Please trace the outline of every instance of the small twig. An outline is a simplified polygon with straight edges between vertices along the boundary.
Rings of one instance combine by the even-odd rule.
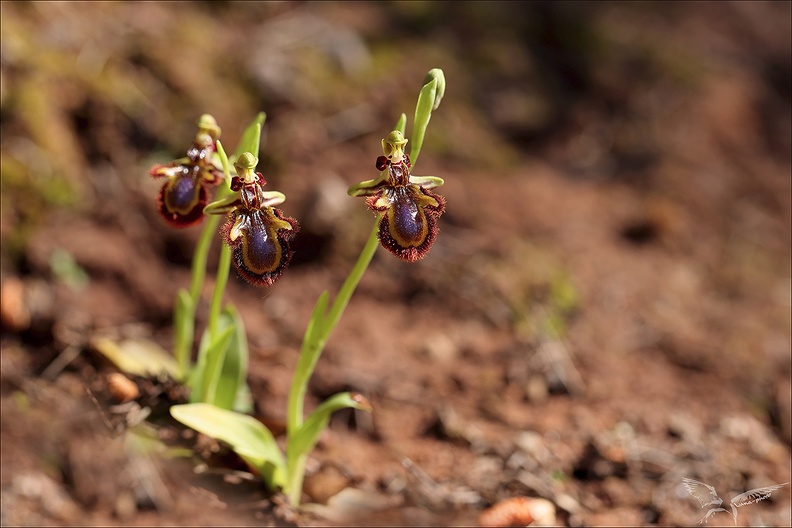
[[[54,380],[60,372],[64,369],[75,359],[80,355],[81,351],[77,346],[69,345],[52,361],[42,373],[41,377],[49,381]]]
[[[429,475],[416,465],[407,457],[402,457],[401,463],[413,476],[418,481],[420,489],[427,495],[433,495],[436,499],[429,497],[431,501],[436,504],[441,503],[449,504],[454,506],[476,504],[481,502],[481,495],[477,492],[465,486],[460,486],[453,488],[448,484],[441,484],[432,479]]]

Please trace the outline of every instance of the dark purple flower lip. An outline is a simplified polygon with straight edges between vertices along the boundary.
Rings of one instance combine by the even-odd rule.
[[[381,245],[400,259],[410,262],[414,262],[423,258],[430,250],[438,234],[437,219],[444,213],[445,198],[413,184],[403,186],[386,187],[368,198],[366,202],[370,210],[381,213],[378,230]]]
[[[234,265],[242,278],[256,286],[271,286],[283,273],[288,266],[294,253],[289,246],[299,229],[299,225],[295,219],[284,215],[281,210],[270,207],[250,210],[241,207],[231,212],[221,231],[225,242],[232,248]]]

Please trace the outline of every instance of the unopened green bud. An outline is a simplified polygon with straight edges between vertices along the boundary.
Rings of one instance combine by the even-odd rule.
[[[433,80],[437,80],[435,96],[432,110],[434,110],[438,108],[442,99],[443,98],[446,86],[446,81],[444,75],[443,70],[439,68],[434,68],[428,72],[424,80],[424,86]]]
[[[197,123],[199,130],[199,134],[203,133],[209,135],[213,140],[217,140],[219,138],[221,131],[215,119],[212,115],[208,114],[202,114]]]

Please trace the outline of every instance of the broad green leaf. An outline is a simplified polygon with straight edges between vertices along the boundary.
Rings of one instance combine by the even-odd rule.
[[[224,409],[234,409],[238,391],[246,382],[248,359],[248,348],[244,324],[236,309],[231,305],[227,305],[222,314],[231,320],[232,332],[228,347],[225,352],[221,370],[213,401],[215,405]]]
[[[272,434],[261,422],[250,416],[222,409],[208,403],[195,403],[172,406],[170,412],[173,417],[183,424],[201,433],[226,443],[260,473],[272,488],[282,487],[285,483],[286,471],[285,460]]]
[[[174,358],[157,344],[149,340],[141,338],[124,340],[118,343],[108,338],[98,337],[91,341],[92,347],[111,361],[123,372],[142,376],[157,375],[164,372],[175,379],[179,377],[179,369]]]
[[[249,126],[245,130],[243,133],[234,155],[234,160],[238,159],[243,152],[249,152],[258,158],[260,147],[260,142],[261,130],[266,119],[266,115],[264,112],[260,112]]]
[[[346,408],[351,408],[370,411],[372,406],[362,395],[345,392],[334,395],[324,402],[311,413],[295,435],[289,439],[288,450],[290,459],[309,454],[314,447],[321,433],[326,427],[333,412]]]

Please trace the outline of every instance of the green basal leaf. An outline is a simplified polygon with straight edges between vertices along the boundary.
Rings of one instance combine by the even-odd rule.
[[[309,454],[316,444],[321,433],[326,427],[333,412],[343,409],[348,408],[370,411],[371,407],[369,403],[362,395],[347,392],[334,395],[324,402],[311,413],[297,433],[289,439],[288,449],[289,453],[289,458],[298,457]]]
[[[164,372],[176,380],[179,376],[179,369],[177,363],[171,355],[154,342],[142,338],[125,340],[118,343],[108,338],[98,337],[91,341],[92,347],[111,361],[122,371],[131,374],[142,376],[158,375]]]
[[[234,160],[238,159],[241,154],[245,152],[249,152],[258,158],[258,156],[260,149],[260,142],[261,130],[266,119],[266,115],[264,112],[260,112],[249,126],[245,130],[242,135],[241,139],[234,154]]]
[[[203,376],[203,385],[201,389],[201,402],[214,403],[216,397],[218,385],[226,353],[230,345],[235,329],[225,313],[220,315],[221,320],[219,329],[213,337],[206,354],[207,359],[206,366]]]
[[[188,380],[188,386],[190,390],[190,403],[197,403],[202,401],[204,373],[206,369],[207,359],[207,353],[209,346],[209,341],[208,330],[205,330],[201,338],[199,345],[197,360]]]
[[[208,403],[195,403],[172,406],[170,412],[173,417],[183,424],[201,433],[226,443],[259,472],[272,489],[285,486],[286,467],[284,458],[272,434],[261,422],[250,416],[222,409]]]
[[[174,326],[175,342],[174,349],[177,355],[176,360],[179,370],[179,380],[186,378],[190,370],[190,359],[189,354],[194,332],[193,309],[193,302],[189,292],[184,289],[180,289],[177,295],[176,302],[174,308]]]
[[[221,348],[222,343],[217,342],[224,339],[226,348],[230,342],[234,328],[230,326],[232,322],[228,314],[221,312],[218,322],[218,328],[215,336],[212,340],[209,326],[205,330],[200,341],[197,361],[189,380],[189,386],[191,390],[190,403],[205,402],[212,403],[219,378],[219,372],[226,350]]]
[[[230,326],[232,331],[228,347],[224,354],[224,358],[213,401],[216,406],[225,409],[233,409],[240,389],[246,382],[248,358],[248,348],[244,324],[236,309],[231,305],[226,305],[222,315],[230,319]]]
[[[404,135],[406,135],[406,121],[407,117],[405,113],[402,113],[394,128],[394,130],[398,130],[399,131]]]

